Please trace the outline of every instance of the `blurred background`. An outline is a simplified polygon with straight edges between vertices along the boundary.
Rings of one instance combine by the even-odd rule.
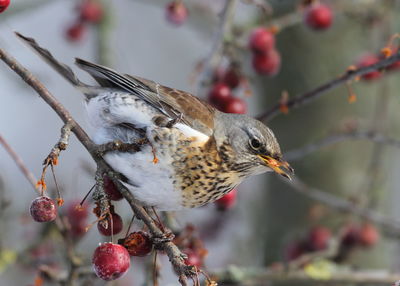
[[[377,284],[389,285],[400,278],[399,247],[398,239],[400,232],[399,185],[399,77],[398,64],[351,80],[296,109],[286,108],[286,101],[342,76],[350,66],[361,67],[373,64],[387,56],[387,51],[397,52],[398,43],[400,1],[359,0],[347,1],[251,0],[153,1],[116,0],[112,1],[80,0],[12,0],[7,10],[0,14],[0,47],[8,52],[40,79],[90,134],[82,95],[71,86],[14,36],[14,30],[34,38],[60,60],[72,66],[75,56],[106,65],[117,70],[153,80],[164,85],[192,92],[224,111],[259,116],[280,102],[279,112],[264,120],[275,133],[288,160],[297,172],[292,184],[272,174],[264,174],[245,181],[227,199],[201,208],[170,214],[171,227],[199,247],[184,246],[196,265],[204,269],[223,285],[260,285],[325,284],[337,278],[336,285]],[[0,147],[0,285],[151,285],[151,267],[153,256],[133,257],[130,271],[121,279],[106,283],[89,274],[66,283],[53,278],[69,272],[65,241],[53,223],[37,224],[29,215],[29,204],[37,195],[6,151]],[[4,64],[0,66],[0,133],[38,179],[41,174],[43,161],[59,138],[62,122],[34,91]],[[79,220],[73,209],[94,184],[95,164],[75,137],[71,135],[70,146],[61,155],[55,173],[66,204],[59,209],[69,222],[72,244],[83,265],[89,266],[93,251],[99,243],[110,239],[99,234],[96,226],[85,232],[73,223]],[[165,255],[159,255],[159,285],[179,285]],[[124,200],[113,204],[124,223],[124,234],[133,215]],[[83,224],[87,226],[96,219],[89,201]],[[49,170],[46,180],[50,194],[56,188]],[[86,74],[73,67],[84,81],[93,82]],[[219,103],[225,92],[230,96],[226,104]],[[140,222],[131,228],[142,229]]]

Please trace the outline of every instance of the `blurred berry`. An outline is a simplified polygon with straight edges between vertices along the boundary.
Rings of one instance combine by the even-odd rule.
[[[232,189],[231,191],[223,196],[219,199],[215,201],[215,203],[218,209],[221,210],[226,210],[230,209],[235,206],[237,198],[237,189]]]
[[[249,46],[252,51],[258,53],[265,53],[269,51],[275,47],[275,35],[269,30],[263,27],[259,27],[254,29],[251,33],[249,40]]]
[[[126,273],[130,266],[130,257],[128,252],[122,245],[115,244],[108,242],[109,243],[104,243],[97,247],[93,255],[92,262],[94,271],[98,277],[102,279],[107,281],[114,280],[119,278]]]
[[[356,246],[359,242],[359,237],[360,233],[359,231],[359,227],[353,224],[350,224],[345,227],[344,232],[342,238],[341,244],[346,247],[351,247]]]
[[[86,220],[89,214],[87,204],[80,205],[80,201],[78,200],[74,200],[66,203],[66,210],[65,214],[69,222],[71,229],[70,228],[71,236],[74,238],[78,238],[85,234],[86,232],[86,228],[87,224]]]
[[[329,6],[319,3],[315,4],[312,4],[306,9],[304,19],[306,25],[315,30],[323,30],[328,28],[331,26],[333,19],[333,14],[332,10]]]
[[[80,41],[83,37],[86,31],[86,29],[85,25],[81,22],[77,22],[72,25],[66,30],[66,36],[68,40],[72,42],[76,42]]]
[[[254,54],[252,64],[255,71],[260,74],[264,74],[270,76],[272,76],[278,73],[280,69],[281,62],[281,58],[279,52],[275,50],[270,50],[269,52],[262,54]]]
[[[226,84],[232,89],[233,89],[239,86],[241,81],[241,77],[240,73],[237,68],[231,67],[223,74],[223,78],[222,81]]]
[[[285,260],[287,261],[291,261],[296,259],[302,255],[307,251],[305,244],[303,241],[295,241],[286,246],[284,253]]]
[[[119,233],[122,230],[123,226],[123,222],[121,218],[118,214],[114,213],[111,213],[112,222],[109,215],[104,219],[99,221],[97,225],[98,229],[98,230],[102,235],[107,236],[115,235]]]
[[[196,254],[198,253],[192,250],[188,249],[184,251],[183,252],[187,255],[187,259],[184,261],[186,265],[194,266],[201,269],[203,262],[199,254]]]
[[[309,233],[308,237],[308,241],[307,241],[311,251],[319,251],[327,248],[329,241],[330,240],[332,236],[331,232],[328,228],[321,226],[317,226],[312,229]]]
[[[57,216],[57,211],[56,206],[54,202],[51,198],[44,196],[40,196],[35,199],[31,202],[30,209],[30,213],[33,219],[37,222],[49,222],[55,220]]]
[[[235,97],[231,97],[225,104],[222,109],[223,112],[228,113],[245,114],[247,111],[247,105],[245,101],[243,99]]]
[[[359,241],[361,245],[368,247],[374,246],[378,241],[380,236],[378,231],[374,225],[370,223],[365,223],[360,227],[359,234]]]
[[[186,7],[183,2],[179,1],[173,1],[167,4],[166,9],[166,17],[169,22],[177,26],[179,26],[183,24],[186,20],[188,16],[188,12]]]
[[[0,13],[1,13],[7,9],[10,3],[10,0],[0,0]]]
[[[373,54],[365,54],[361,56],[357,62],[357,67],[362,68],[362,67],[366,67],[374,64],[378,62],[379,61],[379,57],[377,55]],[[361,76],[363,79],[368,81],[377,79],[381,77],[381,72],[377,70],[375,70]]]
[[[209,94],[209,98],[208,99],[210,103],[219,109],[223,107],[232,97],[232,95],[230,87],[224,83],[218,83],[214,84]]]
[[[104,13],[102,3],[98,0],[84,0],[79,8],[80,13],[80,17],[82,21],[90,22],[95,24],[100,22],[103,18]]]
[[[126,238],[122,239],[119,240],[118,243],[124,246],[127,250],[131,256],[145,256],[151,253],[153,246],[152,242],[148,234],[142,231],[136,231],[138,232],[133,232],[129,234]]]
[[[117,201],[122,199],[123,197],[121,193],[118,190],[116,186],[112,180],[106,175],[104,177],[103,175],[104,190],[110,200],[112,200]]]

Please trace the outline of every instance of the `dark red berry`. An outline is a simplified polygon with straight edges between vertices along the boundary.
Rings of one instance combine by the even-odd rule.
[[[105,175],[103,178],[104,186],[104,190],[110,200],[112,200],[117,201],[122,199],[123,197],[121,193],[118,190],[116,186],[112,180],[107,176]]]
[[[109,215],[104,219],[99,221],[97,225],[98,229],[98,230],[101,234],[105,236],[109,236],[117,234],[122,230],[123,226],[123,222],[121,218],[118,214],[114,213],[111,213],[112,221],[112,223]]]
[[[360,227],[359,234],[359,241],[361,245],[368,247],[370,247],[374,245],[378,242],[380,236],[378,231],[374,225],[370,223],[365,223]]]
[[[118,243],[124,246],[127,250],[131,256],[145,256],[151,253],[153,246],[152,242],[148,234],[142,231],[136,231],[138,232],[133,232],[129,234],[126,238],[122,239],[119,240]]]
[[[68,202],[66,206],[66,216],[69,222],[70,226],[70,232],[72,237],[74,238],[78,238],[85,234],[86,232],[86,228],[87,224],[86,220],[88,216],[89,213],[87,204],[80,205],[80,201],[78,200],[73,200],[75,201]]]
[[[103,7],[99,0],[85,0],[81,5],[79,8],[80,13],[80,17],[82,21],[86,21],[92,23],[99,23],[103,18],[104,10],[103,12]]]
[[[235,206],[237,198],[237,189],[232,189],[231,191],[223,196],[219,199],[215,201],[215,205],[216,204],[218,209],[221,210],[226,210],[230,209]]]
[[[332,237],[331,232],[328,228],[321,226],[317,226],[310,231],[308,237],[308,243],[310,247],[311,250],[316,251],[322,250],[326,248],[327,248],[329,241]]]
[[[130,266],[130,257],[128,252],[122,245],[115,244],[108,242],[109,243],[104,243],[97,247],[93,255],[92,262],[94,271],[98,277],[102,279],[107,281],[114,280],[119,278],[126,273]]]
[[[6,10],[8,7],[10,3],[10,0],[0,0],[0,13]]]
[[[348,247],[352,247],[358,244],[359,242],[359,238],[360,234],[359,227],[353,224],[350,224],[345,227],[341,243],[342,243],[343,246]]]
[[[247,111],[247,105],[245,101],[243,99],[235,97],[233,97],[229,99],[229,100],[224,106],[222,109],[223,112],[228,113],[245,114]]]
[[[311,28],[315,30],[321,30],[329,28],[331,26],[333,19],[333,14],[332,10],[329,6],[319,3],[315,4],[312,4],[306,9],[304,19],[306,24]]]
[[[252,51],[258,53],[264,53],[270,51],[270,50],[275,48],[275,35],[269,30],[263,27],[258,27],[252,31],[249,40],[249,46]]]
[[[44,196],[40,196],[33,200],[30,206],[30,213],[33,219],[38,222],[49,222],[55,220],[57,216],[57,211],[56,206],[54,202],[51,198]]]
[[[254,54],[252,63],[253,67],[257,73],[272,76],[276,74],[277,74],[280,69],[281,63],[281,58],[279,53],[275,50],[270,50],[269,52],[262,54]]]
[[[179,26],[183,24],[186,20],[188,15],[188,11],[186,7],[183,2],[179,1],[173,1],[169,3],[168,3],[166,7],[166,17],[169,22],[177,26]]]
[[[376,63],[380,60],[378,56],[374,54],[363,54],[359,59],[357,63],[357,67],[362,68],[362,67],[366,67],[372,65]],[[375,70],[363,75],[362,77],[363,79],[368,81],[377,79],[381,77],[381,72],[377,70]]]
[[[184,261],[186,265],[194,266],[201,269],[203,262],[199,254],[198,255],[195,251],[188,249],[183,252],[187,255],[187,259]]]
[[[222,81],[226,84],[232,89],[233,89],[239,86],[241,81],[241,76],[239,70],[235,68],[230,68],[224,73]]]
[[[86,31],[86,29],[85,25],[81,22],[76,22],[67,29],[66,33],[67,39],[73,42],[75,42],[80,41],[83,37]]]
[[[289,261],[297,259],[299,257],[305,253],[307,249],[306,248],[305,243],[302,241],[297,241],[290,243],[285,249],[285,253],[284,255],[286,260]]]
[[[224,83],[216,83],[212,88],[209,94],[209,102],[213,105],[218,108],[222,108],[232,97],[232,95],[230,87]]]
[[[392,71],[400,69],[400,60],[398,61],[397,61],[387,67],[386,69]],[[398,48],[394,46],[392,46],[391,48],[390,46],[391,52],[391,54],[394,55],[397,53],[398,53]]]

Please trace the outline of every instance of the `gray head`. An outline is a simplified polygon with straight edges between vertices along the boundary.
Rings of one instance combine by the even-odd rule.
[[[233,148],[234,156],[232,159],[239,169],[244,171],[249,175],[257,174],[269,171],[273,171],[287,178],[290,178],[287,173],[293,171],[289,164],[282,159],[282,155],[279,144],[271,129],[259,121],[246,115],[238,114],[228,114],[219,112],[216,114],[215,131],[215,135],[218,145],[223,143],[223,141],[228,141]]]

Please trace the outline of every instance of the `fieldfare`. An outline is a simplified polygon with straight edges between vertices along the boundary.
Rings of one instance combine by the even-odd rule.
[[[151,206],[161,210],[175,210],[198,207],[218,199],[236,187],[241,181],[250,176],[266,172],[273,171],[288,178],[293,169],[282,158],[280,147],[272,131],[261,122],[243,114],[229,114],[221,112],[189,93],[167,87],[146,79],[117,72],[109,68],[76,58],[76,65],[90,74],[97,82],[98,86],[90,86],[80,81],[68,66],[56,60],[49,51],[39,46],[34,39],[23,36],[17,33],[19,37],[36,51],[60,74],[85,95],[88,117],[94,131],[92,138],[96,144],[104,144],[115,141],[132,144],[141,140],[147,140],[148,144],[142,146],[139,152],[111,151],[104,154],[105,160],[118,172],[126,177],[123,183],[144,206]]]

